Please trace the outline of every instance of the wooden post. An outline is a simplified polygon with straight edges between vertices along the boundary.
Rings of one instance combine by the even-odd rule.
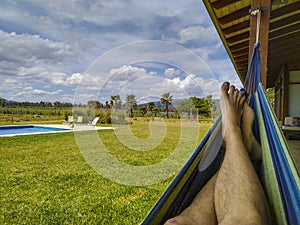
[[[283,80],[283,97],[284,95],[283,104],[283,121],[286,116],[289,116],[289,74],[288,65],[284,65],[283,73],[283,77],[282,82]]]
[[[271,4],[271,0],[252,0],[251,5],[251,10],[260,8],[262,9],[260,23],[259,39],[260,47],[261,70],[261,77],[262,83],[265,88],[267,88],[267,81],[266,77],[267,73],[267,67],[268,49],[269,27],[270,16]],[[249,50],[249,58],[248,56],[249,61],[250,61],[254,45],[256,42],[257,19],[257,16],[254,15],[250,15],[250,29]]]

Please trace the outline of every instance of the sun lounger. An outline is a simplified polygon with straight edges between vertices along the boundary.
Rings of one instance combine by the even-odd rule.
[[[74,117],[72,116],[68,116],[68,120],[64,120],[63,123],[64,124],[68,124],[66,125],[74,123]]]
[[[95,117],[93,120],[88,123],[88,125],[90,125],[95,126],[97,123],[99,119],[99,117]]]
[[[82,123],[83,121],[83,116],[78,116],[76,122],[77,123]]]

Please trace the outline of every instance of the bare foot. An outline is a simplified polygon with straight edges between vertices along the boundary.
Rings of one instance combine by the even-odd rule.
[[[243,138],[243,141],[248,152],[251,160],[254,164],[261,161],[261,149],[260,145],[254,136],[252,131],[254,119],[254,112],[250,106],[246,103],[244,105],[242,117],[241,122],[241,126]]]
[[[230,134],[233,130],[240,129],[240,124],[241,118],[243,111],[243,106],[246,100],[244,94],[239,92],[235,87],[235,86],[229,84],[229,82],[224,82],[221,87],[221,91],[220,104],[222,115],[222,134],[225,141],[225,143],[228,138],[230,138]]]

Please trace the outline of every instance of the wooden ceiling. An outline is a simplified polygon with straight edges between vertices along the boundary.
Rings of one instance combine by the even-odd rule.
[[[288,65],[288,70],[300,70],[300,0],[273,0],[271,5],[268,10],[270,9],[270,18],[268,44],[267,73],[267,87],[272,87],[277,77],[284,65]],[[241,80],[244,81],[247,70],[248,63],[250,28],[250,20],[251,0],[203,0],[205,5],[230,57]]]

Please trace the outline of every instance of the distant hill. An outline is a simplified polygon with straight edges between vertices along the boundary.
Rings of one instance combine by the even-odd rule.
[[[1,98],[0,96],[0,101],[4,100],[6,102],[13,102],[17,103],[17,101],[9,100],[8,100],[4,98]]]
[[[16,101],[8,100],[4,98],[1,98],[0,96],[0,102],[13,103],[19,103]]]
[[[179,102],[184,100],[182,99],[173,99],[171,104],[169,106],[170,110],[171,109],[175,107],[175,108],[177,107]],[[161,102],[160,101],[156,101],[154,102],[155,106],[156,107],[165,108],[165,104],[161,104]],[[220,110],[220,99],[212,99],[215,101],[216,105],[216,110]],[[140,103],[142,104],[138,104],[138,106],[148,106],[148,103]]]
[[[4,106],[5,103],[9,102],[9,101],[5,99],[0,97],[0,106]]]
[[[160,101],[156,101],[155,102],[154,101],[155,107],[164,108],[165,108],[165,104],[161,104],[161,102]],[[138,106],[148,106],[148,103],[140,103],[142,104],[138,104]],[[177,107],[173,105],[173,100],[172,102],[169,106],[170,109],[175,107]]]

